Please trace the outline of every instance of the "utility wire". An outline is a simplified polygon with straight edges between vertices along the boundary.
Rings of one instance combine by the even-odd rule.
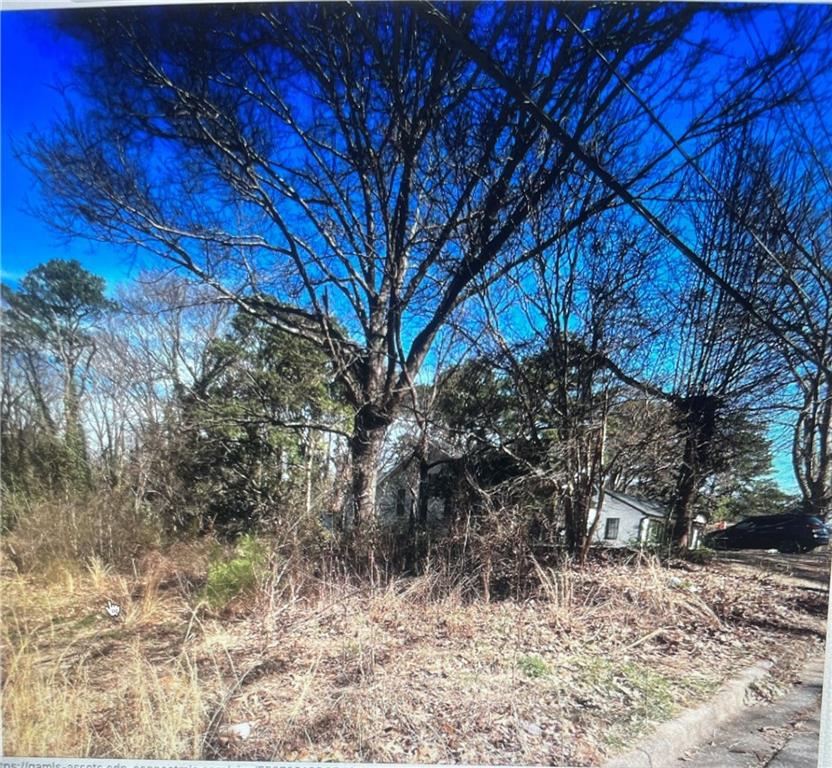
[[[811,97],[811,103],[819,122],[820,126],[832,148],[832,135],[827,127],[822,113],[819,108],[802,62],[798,57],[796,62],[805,86]],[[751,23],[762,45],[764,50],[768,53],[753,17],[751,17]],[[777,12],[783,26],[785,26],[785,19],[781,7],[777,7]],[[828,25],[832,16],[828,15],[823,23]]]
[[[752,301],[715,271],[709,264],[666,225],[631,192],[627,185],[614,176],[604,165],[602,161],[582,146],[578,140],[549,115],[536,100],[502,70],[489,54],[480,48],[454,26],[443,13],[429,1],[419,7],[421,12],[431,24],[441,32],[473,62],[491,77],[543,126],[554,138],[572,153],[594,173],[618,196],[692,263],[721,288],[777,338],[802,357],[805,351],[782,328],[760,313]],[[824,370],[832,374],[832,368],[824,365]]]
[[[795,121],[787,121],[788,130],[794,138],[795,124],[799,126],[802,137],[809,149],[830,191],[832,191],[832,178],[830,178],[829,172],[821,161],[807,132],[804,123],[797,116],[793,108],[792,112]],[[810,97],[810,101],[821,129],[832,149],[832,136],[826,126],[823,116],[818,108],[818,104],[802,63],[798,57],[796,63],[804,86]],[[753,30],[763,52],[768,56],[768,50],[756,24],[752,16],[750,26]],[[771,75],[777,82],[778,87],[784,88],[778,72],[770,66]],[[751,36],[751,32],[747,23],[745,23],[747,35],[755,54],[759,55]],[[782,10],[778,8],[778,14],[785,27]],[[807,172],[813,170],[807,166]]]
[[[787,268],[749,224],[745,216],[741,214],[678,141],[674,135],[664,124],[652,108],[637,92],[609,59],[597,47],[582,28],[564,10],[563,15],[576,32],[580,35],[593,52],[607,67],[613,75],[633,97],[659,129],[682,156],[686,162],[708,186],[730,213],[751,236],[755,242],[773,262],[783,270],[804,304],[804,309],[809,300],[801,286],[792,279]],[[805,255],[809,255],[801,245],[795,243]]]

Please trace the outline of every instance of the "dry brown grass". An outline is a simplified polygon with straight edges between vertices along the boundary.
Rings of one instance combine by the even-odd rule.
[[[2,582],[4,721],[5,750],[11,754],[370,761],[593,764],[718,685],[726,675],[766,655],[793,665],[820,640],[825,595],[782,585],[763,575],[738,574],[729,567],[669,569],[649,560],[639,565],[609,565],[557,572],[538,566],[539,592],[525,601],[486,602],[466,598],[469,588],[432,574],[371,589],[343,580],[291,576],[277,567],[255,596],[219,615],[195,609],[208,560],[207,548],[184,547],[148,556],[131,576],[116,572],[98,560],[53,565],[48,574],[6,574]],[[252,735],[242,742],[223,738],[224,725],[251,722]],[[107,598],[123,605],[123,617],[113,622],[102,611]]]
[[[127,568],[142,551],[159,545],[161,533],[158,523],[143,509],[136,506],[132,494],[125,492],[102,491],[89,493],[71,500],[57,498],[29,501],[13,496],[3,496],[4,515],[15,521],[11,532],[4,533],[3,544],[5,555],[14,561],[18,571],[41,571],[54,562],[86,562],[90,557],[102,558]]]
[[[614,566],[548,575],[556,582],[543,578],[540,599],[492,603],[466,602],[453,589],[438,599],[433,576],[398,582],[376,591],[331,590],[314,605],[295,606],[272,625],[265,624],[255,642],[263,674],[244,686],[245,693],[234,699],[225,714],[229,721],[260,721],[252,739],[221,751],[227,757],[374,761],[590,764],[716,687],[727,675],[763,656],[779,656],[786,646],[792,664],[801,654],[787,629],[768,627],[765,607],[774,599],[786,605],[791,596],[763,578],[755,581],[720,573],[674,571],[650,562],[637,567]],[[787,618],[798,631],[818,630],[816,619],[794,609]],[[735,622],[730,612],[742,603],[750,605],[749,621]],[[718,599],[723,593],[732,595],[726,604]]]
[[[117,573],[94,557],[83,566],[57,561],[38,573],[14,574],[7,568],[2,583],[4,747],[8,754],[33,755],[85,755],[183,758],[200,756],[211,693],[199,676],[194,658],[182,643],[185,633],[184,623],[191,611],[186,593],[173,589],[159,589],[171,561],[160,561],[131,577]],[[122,607],[121,616],[114,621],[103,612],[108,598]]]

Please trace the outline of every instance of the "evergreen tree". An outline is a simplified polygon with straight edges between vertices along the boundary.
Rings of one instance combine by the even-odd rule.
[[[296,336],[270,326],[245,313],[236,314],[227,337],[211,344],[207,352],[209,359],[205,374],[191,389],[179,393],[185,439],[180,441],[179,471],[188,494],[188,506],[197,512],[202,526],[212,525],[230,532],[245,530],[260,522],[293,524],[305,515],[312,518],[314,489],[327,470],[327,451],[333,434],[343,428],[347,414],[337,387],[331,383],[326,359],[320,348]]]
[[[89,464],[81,412],[81,403],[95,349],[94,332],[101,318],[117,306],[105,297],[105,280],[84,269],[78,261],[53,259],[32,269],[21,281],[18,290],[3,285],[3,331],[6,354],[17,368],[32,403],[33,420],[25,429],[29,434],[28,442],[33,446],[32,455],[19,466],[37,459],[45,444],[52,446],[51,457],[66,487],[81,487],[89,483]],[[47,379],[56,376],[60,390],[60,410],[55,408],[47,388]],[[4,387],[10,382],[11,370],[7,365],[4,374]]]

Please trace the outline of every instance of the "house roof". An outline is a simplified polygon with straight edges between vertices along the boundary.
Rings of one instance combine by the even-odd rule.
[[[647,516],[655,518],[667,519],[670,512],[669,508],[659,502],[640,498],[614,491],[606,490],[605,497],[609,496]],[[694,522],[701,524],[705,524],[707,520],[706,516],[701,513],[697,513],[694,518]]]
[[[455,452],[448,446],[444,445],[435,439],[430,439],[428,447],[428,454],[427,458],[429,465],[434,466],[446,462],[452,461],[459,457],[459,452]],[[416,458],[414,452],[408,452],[405,456],[398,461],[386,472],[379,479],[377,484],[382,485],[388,482],[397,475],[407,470],[410,465],[414,462]]]
[[[638,498],[630,495],[608,490],[605,490],[605,496],[609,496],[631,507],[642,514],[651,517],[665,519],[668,515],[668,509],[663,505],[658,502]]]

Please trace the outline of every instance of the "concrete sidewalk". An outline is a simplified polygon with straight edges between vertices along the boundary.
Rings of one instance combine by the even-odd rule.
[[[694,766],[702,768],[814,768],[817,764],[820,708],[823,674],[823,656],[808,662],[802,670],[798,683],[783,697],[771,703],[754,705],[714,729],[711,742],[695,751],[690,751],[669,765],[675,766]]]
[[[820,724],[820,710],[818,706],[813,716],[806,720],[798,723],[791,737],[783,747],[767,765],[767,768],[813,768],[817,765]]]

